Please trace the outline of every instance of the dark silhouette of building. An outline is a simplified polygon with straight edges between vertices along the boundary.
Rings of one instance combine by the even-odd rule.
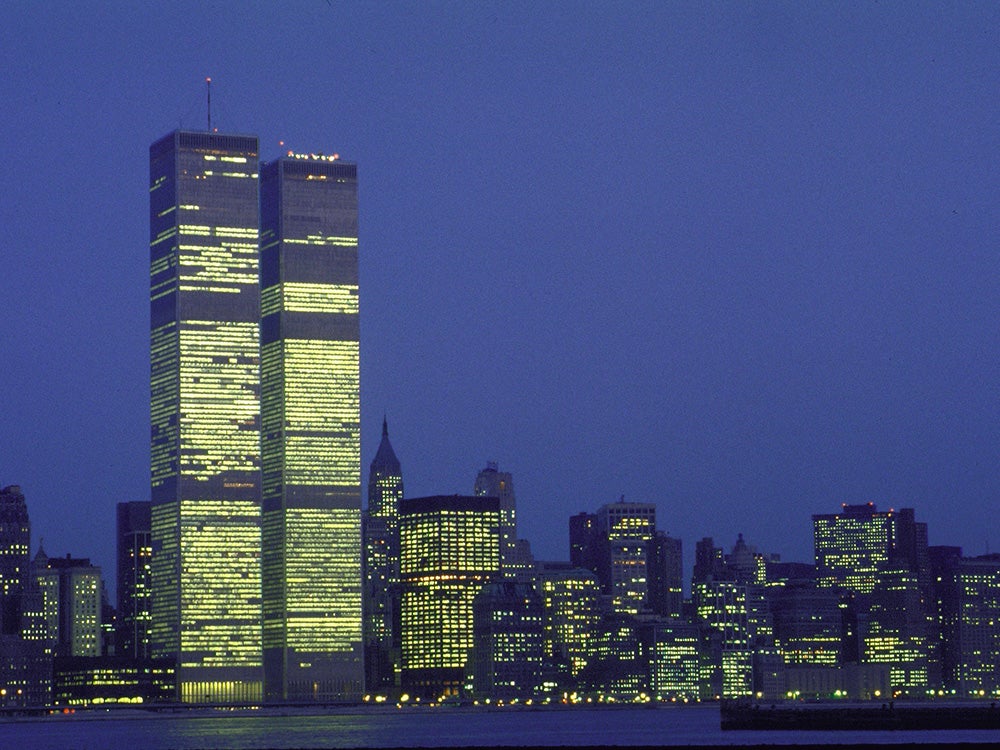
[[[596,514],[582,512],[569,518],[570,563],[574,567],[587,569],[597,573],[599,566],[599,546],[600,536],[598,531]]]
[[[30,524],[25,498],[19,486],[13,485],[0,489],[0,635],[19,635],[21,630],[21,617],[22,601],[29,572],[30,540]]]
[[[149,641],[149,632],[151,617],[151,589],[150,576],[152,552],[151,531],[151,503],[147,501],[120,502],[117,506],[117,633],[116,656],[138,659],[150,658]]]
[[[262,578],[264,694],[267,701],[322,701],[359,699],[363,691],[361,544],[359,342],[357,166],[332,155],[290,154],[260,167],[260,401],[262,496],[261,569]]]
[[[387,421],[383,419],[381,442],[370,466],[368,486],[368,505],[363,515],[363,599],[366,691],[378,693],[391,692],[398,684],[400,661],[400,599],[399,578],[400,572],[399,511],[404,492],[401,466],[389,440]]]
[[[654,613],[662,616],[680,618],[683,612],[683,565],[681,540],[669,536],[662,532],[657,531],[647,543],[648,607]]]

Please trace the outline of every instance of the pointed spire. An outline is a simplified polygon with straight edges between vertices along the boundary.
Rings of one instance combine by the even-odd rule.
[[[388,435],[387,420],[384,415],[381,441],[370,467],[371,472],[377,472],[387,475],[399,475],[401,470],[400,464],[392,448]]]

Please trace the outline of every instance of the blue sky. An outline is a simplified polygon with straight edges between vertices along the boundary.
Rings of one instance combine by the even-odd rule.
[[[88,556],[112,572],[114,504],[148,497],[148,145],[174,128],[205,128],[205,76],[212,76],[213,123],[223,131],[258,134],[264,160],[287,150],[335,152],[359,164],[362,343],[363,476],[377,446],[384,412],[410,495],[468,492],[487,459],[514,473],[521,531],[542,559],[567,557],[567,516],[619,498],[657,502],[660,527],[683,538],[687,558],[703,535],[729,547],[739,532],[761,549],[795,561],[812,559],[811,514],[835,512],[842,502],[915,507],[934,544],[958,544],[975,554],[1000,547],[994,525],[1000,494],[1000,148],[1000,9],[993,3],[352,3],[305,0],[279,3],[25,3],[0,9],[0,86],[6,147],[0,178],[0,485],[22,484],[35,531],[49,553]]]

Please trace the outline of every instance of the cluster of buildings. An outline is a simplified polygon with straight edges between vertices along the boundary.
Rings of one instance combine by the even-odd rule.
[[[176,131],[150,146],[151,499],[117,506],[117,606],[111,607],[99,570],[86,559],[31,554],[27,503],[18,486],[0,491],[0,708],[168,701],[201,704],[324,703],[375,700],[700,700],[743,697],[774,700],[791,697],[1000,696],[1000,555],[966,558],[957,547],[928,547],[926,526],[908,509],[880,511],[869,503],[814,517],[815,564],[785,563],[738,540],[728,553],[707,537],[696,544],[694,574],[685,587],[681,542],[658,529],[655,504],[618,501],[569,518],[569,560],[537,561],[517,531],[513,477],[491,462],[474,478],[471,494],[407,498],[386,423],[369,475],[367,508],[361,502],[357,168],[334,155],[294,153],[261,165],[256,136]]]

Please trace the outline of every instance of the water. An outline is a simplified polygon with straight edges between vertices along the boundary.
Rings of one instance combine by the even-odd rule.
[[[259,748],[424,747],[468,746],[715,745],[958,743],[1000,744],[1000,730],[947,730],[928,732],[859,731],[841,732],[721,732],[717,705],[645,708],[566,708],[485,710],[452,708],[341,710],[321,715],[303,713],[291,715],[273,711],[249,714],[185,712],[177,714],[122,711],[0,721],[0,746],[15,750],[69,748],[96,750],[125,747],[137,750]]]

